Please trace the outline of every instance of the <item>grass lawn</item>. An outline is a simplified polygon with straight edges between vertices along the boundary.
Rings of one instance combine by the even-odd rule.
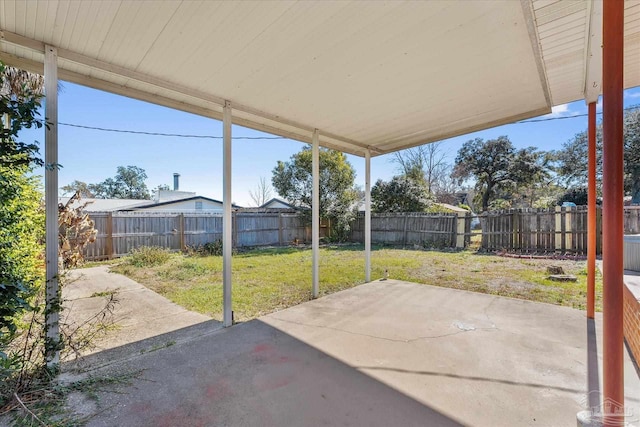
[[[521,259],[508,258],[469,251],[449,252],[374,248],[372,255],[372,280],[382,278],[388,269],[389,278],[433,285],[525,299],[584,309],[586,302],[586,267],[584,261]],[[307,301],[311,298],[311,250],[296,248],[257,249],[233,256],[233,301],[236,320],[247,320]],[[126,275],[187,309],[205,314],[220,320],[222,316],[222,256],[191,256],[172,254],[162,264],[153,266],[136,266],[126,260],[111,268],[115,272]],[[339,246],[320,248],[320,294],[328,294],[364,283],[364,255],[362,246]],[[566,273],[578,276],[578,282],[554,282],[546,279],[548,265],[561,265]],[[597,277],[597,310],[601,310],[601,278]]]

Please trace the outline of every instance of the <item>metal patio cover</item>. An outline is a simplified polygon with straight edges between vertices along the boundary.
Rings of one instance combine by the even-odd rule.
[[[231,102],[235,124],[309,142],[314,128],[319,130],[320,144],[360,156],[369,148],[373,156],[547,113],[554,106],[581,99],[596,100],[601,84],[601,2],[544,0],[384,2],[308,1],[259,2],[247,1],[24,1],[0,0],[0,57],[5,63],[42,73],[45,44],[57,48],[60,79],[218,119],[226,99]],[[640,86],[640,0],[625,1],[625,87]]]

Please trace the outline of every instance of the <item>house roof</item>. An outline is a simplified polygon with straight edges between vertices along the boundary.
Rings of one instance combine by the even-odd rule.
[[[151,202],[147,200],[146,204],[135,206],[135,210],[143,209],[161,206],[166,206],[179,203],[190,201],[206,201],[223,205],[223,201],[217,200],[202,196],[195,196],[162,202]],[[240,208],[242,207],[235,204],[231,204],[233,208]]]
[[[7,64],[42,73],[45,44],[56,48],[60,79],[218,119],[227,100],[231,103],[235,124],[307,142],[318,128],[321,145],[360,155],[370,149],[373,156],[547,113],[555,106],[584,98],[593,103],[601,92],[601,1],[524,0],[520,1],[339,2],[179,1],[148,2],[134,1],[98,1],[0,0],[0,58]],[[625,0],[624,87],[640,86],[640,0]]]
[[[103,212],[127,210],[150,203],[150,200],[132,199],[109,199],[87,198],[83,198],[78,202],[74,202],[74,204],[80,204],[89,203],[86,207],[86,211],[91,212]],[[67,204],[70,198],[71,197],[58,197],[58,203]]]
[[[469,212],[468,210],[461,208],[460,207],[445,203],[436,203],[436,205],[438,205],[451,211],[456,212],[464,213]]]
[[[265,208],[269,207],[270,204],[274,203],[278,203],[284,205],[288,208],[293,209],[298,209],[297,207],[289,203],[282,199],[278,198],[273,198],[271,199],[260,206],[258,207],[261,208]]]
[[[143,209],[161,206],[167,206],[178,203],[188,201],[207,201],[220,204],[222,206],[224,202],[217,200],[201,196],[195,196],[158,203],[151,200],[142,199],[110,199],[88,198],[82,198],[79,203],[89,203],[85,211],[92,212],[126,211]],[[70,197],[59,197],[57,202],[65,204],[69,201]],[[240,208],[242,207],[232,203],[232,208]]]

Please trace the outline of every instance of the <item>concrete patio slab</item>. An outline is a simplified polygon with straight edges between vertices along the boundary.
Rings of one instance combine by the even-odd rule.
[[[114,326],[107,336],[95,342],[96,347],[88,350],[86,354],[117,347],[167,333],[203,322],[211,322],[210,317],[187,310],[125,276],[110,272],[108,265],[74,270],[69,272],[70,283],[63,288],[63,296],[66,321],[77,325],[96,315],[104,307],[107,294],[114,292],[117,300],[113,313]]]
[[[89,426],[229,426],[305,426],[309,425],[426,426],[576,426],[576,413],[589,405],[601,377],[595,369],[588,378],[588,363],[595,364],[600,344],[593,331],[599,332],[600,320],[591,325],[592,339],[588,339],[586,313],[570,308],[390,280],[369,283],[223,330],[218,330],[150,353],[146,353],[109,366],[113,370],[143,369],[142,378],[120,391],[125,394],[105,394],[100,397],[101,407],[109,408],[92,419]],[[640,384],[632,363],[627,359],[626,404],[636,417],[640,414]]]

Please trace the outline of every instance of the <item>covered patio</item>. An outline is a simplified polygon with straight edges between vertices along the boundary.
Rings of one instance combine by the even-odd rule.
[[[601,319],[599,315],[585,327],[585,312],[564,307],[392,280],[379,280],[224,329],[210,324],[197,325],[149,340],[95,354],[81,362],[111,373],[144,370],[131,384],[117,389],[118,393],[102,393],[89,426],[182,426],[300,426],[305,425],[402,426],[575,426],[576,413],[586,406],[599,406],[598,367],[602,362]],[[630,421],[639,421],[640,381],[629,357],[625,355],[625,392]],[[151,352],[140,352],[140,348],[162,348]],[[168,348],[163,345],[167,340],[176,343]]]
[[[615,425],[624,400],[622,221],[622,88],[640,86],[640,0],[570,1],[565,0],[392,2],[184,2],[20,1],[0,0],[0,59],[7,64],[45,74],[47,131],[45,144],[47,231],[47,302],[54,306],[58,298],[57,225],[58,176],[57,81],[61,79],[217,119],[224,122],[224,326],[234,324],[231,267],[232,124],[296,139],[313,145],[313,295],[318,296],[319,192],[318,150],[321,145],[364,157],[366,166],[365,277],[370,282],[370,157],[547,113],[555,106],[583,98],[590,106],[590,132],[594,135],[597,97],[603,95],[604,129],[604,227],[603,399],[614,406],[606,425]],[[49,339],[58,340],[58,319],[55,311],[47,320]],[[586,344],[584,317],[581,329],[566,328],[567,335]],[[589,287],[587,316],[593,319],[593,287]],[[589,258],[591,285],[595,276],[595,252]],[[595,151],[590,151],[593,161],[590,188],[595,188]],[[543,320],[537,315],[527,319],[533,329]],[[410,312],[410,298],[397,310]],[[50,364],[58,363],[57,352],[48,355]],[[553,327],[559,335],[566,325],[561,322]],[[434,319],[421,318],[427,328]],[[589,235],[595,239],[595,221]],[[420,366],[417,370],[437,371]]]

